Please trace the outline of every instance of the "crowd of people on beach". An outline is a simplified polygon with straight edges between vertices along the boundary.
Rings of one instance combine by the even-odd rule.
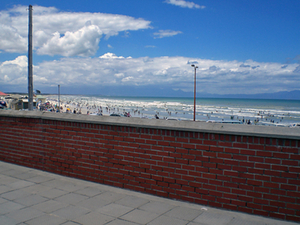
[[[47,99],[47,102],[42,104],[38,104],[38,109],[42,111],[55,112],[59,113],[82,114],[90,115],[107,116],[135,117],[143,118],[169,120],[189,120],[187,119],[180,119],[180,115],[187,113],[183,111],[179,114],[176,108],[173,110],[166,108],[162,111],[153,111],[152,117],[149,110],[144,106],[137,106],[125,107],[121,105],[113,104],[109,103],[105,106],[94,104],[90,104],[86,101],[63,101],[60,105],[56,99]],[[216,115],[212,112],[207,114],[208,120],[204,120],[198,119],[197,121],[215,122],[228,123],[237,123],[251,125],[270,125],[275,124],[277,127],[283,118],[274,117],[274,115],[260,111],[256,116],[252,118],[246,117],[242,117],[231,115],[227,120],[225,115],[218,119],[210,119],[211,115]],[[206,113],[197,112],[198,118],[202,117],[206,115]],[[181,116],[186,118],[185,114]],[[217,114],[221,112],[216,111]]]

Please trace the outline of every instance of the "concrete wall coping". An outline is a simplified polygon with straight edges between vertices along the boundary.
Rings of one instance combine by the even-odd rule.
[[[30,118],[50,120],[73,122],[107,125],[128,126],[128,127],[149,128],[182,131],[188,131],[220,134],[237,135],[250,136],[274,138],[293,139],[300,140],[300,128],[279,127],[261,126],[257,125],[235,124],[209,123],[204,122],[184,121],[165,120],[157,119],[146,119],[131,117],[130,118],[124,117],[97,116],[80,114],[56,113],[51,112],[31,111],[2,110],[1,110],[0,111],[0,117],[13,117]]]

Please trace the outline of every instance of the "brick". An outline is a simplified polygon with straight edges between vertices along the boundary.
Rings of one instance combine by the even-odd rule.
[[[204,184],[202,185],[203,189],[216,190],[216,186],[207,184]]]
[[[248,169],[245,167],[233,166],[232,169],[234,171],[243,172],[244,173],[248,172]]]
[[[270,206],[263,206],[263,210],[271,212],[278,212],[278,207]]]
[[[217,190],[222,192],[225,193],[223,192],[230,193],[231,192],[231,188],[225,187],[217,186]]]
[[[291,185],[281,184],[280,188],[281,186],[281,190],[282,189],[288,190],[295,191],[297,190],[297,186],[295,185]]]
[[[300,216],[298,216],[286,215],[286,219],[289,220],[297,222],[300,222]]]
[[[300,167],[289,167],[289,172],[296,173],[300,173]]]
[[[285,207],[283,208],[279,208],[279,213],[286,214],[294,215],[295,213],[295,211],[290,209],[286,209]]]
[[[289,209],[292,209],[299,210],[299,204],[295,204],[287,203],[287,206],[285,206]]]
[[[223,152],[224,150],[224,148],[222,147],[216,147],[212,145],[210,145],[210,151]],[[205,141],[204,142],[205,144]]]
[[[203,167],[216,168],[217,166],[217,164],[215,163],[208,163],[204,162],[203,165]]]
[[[239,176],[239,173],[235,171],[224,171],[224,175],[226,176],[230,176],[237,177]]]
[[[230,154],[222,153],[218,153],[218,158],[222,158],[231,159],[232,157],[232,155]]]
[[[210,203],[214,202],[216,197],[214,196],[206,195],[202,195],[202,199],[210,201],[208,202]]]
[[[202,174],[203,178],[214,179],[216,179],[216,175],[214,174],[204,174],[206,173]]]
[[[246,149],[248,148],[248,144],[244,143],[233,143],[233,147],[238,148],[242,148],[240,152],[242,154],[245,154],[243,153],[242,152],[242,149]],[[244,152],[245,150],[243,150]],[[246,152],[247,151],[248,151],[247,149]]]
[[[259,175],[255,175],[255,179],[257,180],[270,181],[270,177],[268,176]]]
[[[203,145],[216,146],[217,145],[217,141],[203,140]],[[219,149],[220,151],[222,149],[223,151],[223,148],[218,148],[214,147],[217,148],[215,150]]]
[[[265,157],[272,157],[272,152],[266,151],[257,151],[256,154],[256,156]]]
[[[253,157],[249,156],[249,161],[258,162],[263,163],[264,162],[264,158],[262,157]]]
[[[238,211],[250,214],[252,214],[253,210],[254,209],[250,209],[245,207],[238,207]]]
[[[283,202],[296,203],[296,198],[292,197],[289,197],[281,196],[280,195],[279,200]]]
[[[233,155],[232,158],[236,160],[245,161],[249,160],[248,159],[248,156],[244,155]],[[242,163],[244,163],[243,161]]]
[[[283,171],[288,172],[288,167],[286,166],[276,165],[272,165],[271,169],[272,167],[272,171],[273,170]]]
[[[226,153],[239,154],[239,149],[231,148],[225,148],[224,151]]]
[[[285,153],[273,153],[273,157],[276,158],[285,159],[289,159],[290,155],[291,154]]]
[[[270,190],[271,194],[280,195],[284,195],[285,196],[286,195],[286,191],[281,189],[280,190],[272,189]]]
[[[270,151],[276,152],[280,152],[281,151],[281,147],[279,146],[265,146],[265,150]]]
[[[271,169],[271,165],[270,164],[260,163],[255,163],[255,168],[266,169]]]
[[[281,164],[281,160],[280,159],[270,158],[265,158],[265,163],[274,164]]]
[[[247,180],[247,184],[257,186],[262,186],[262,181],[254,180]]]
[[[276,183],[264,182],[263,186],[265,187],[279,189],[280,184]]]
[[[249,202],[247,203],[247,207],[257,209],[262,209],[262,205]]]
[[[217,155],[217,153],[215,152],[209,152],[203,151],[202,155],[205,156],[210,157],[214,157],[214,159]],[[201,150],[201,152],[202,152],[202,151]]]
[[[281,172],[278,171],[266,170],[265,169],[264,174],[267,175],[274,177],[280,177],[281,176]]]

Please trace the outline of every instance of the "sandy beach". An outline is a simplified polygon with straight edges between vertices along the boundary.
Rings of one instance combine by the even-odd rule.
[[[74,95],[62,95],[59,103],[57,95],[46,95],[46,104],[42,104],[38,105],[38,109],[44,111],[58,112],[58,106],[60,106],[60,113],[71,113],[91,115],[99,115],[108,116],[112,114],[122,115],[129,113],[133,117],[153,119],[155,118],[171,120],[192,120],[193,116],[193,103],[190,99],[162,98],[117,97],[88,96]],[[270,126],[280,126],[291,127],[296,124],[300,123],[300,107],[298,101],[283,101],[277,100],[273,102],[269,100],[223,99],[200,99],[196,109],[196,121],[204,121],[212,123],[239,123],[259,125]]]

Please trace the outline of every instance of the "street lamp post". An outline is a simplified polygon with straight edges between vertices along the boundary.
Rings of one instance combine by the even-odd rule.
[[[194,114],[193,119],[195,122],[196,107],[196,68],[197,70],[198,66],[196,66],[193,64],[190,66],[194,67]]]
[[[58,112],[60,112],[60,85],[58,85]]]

